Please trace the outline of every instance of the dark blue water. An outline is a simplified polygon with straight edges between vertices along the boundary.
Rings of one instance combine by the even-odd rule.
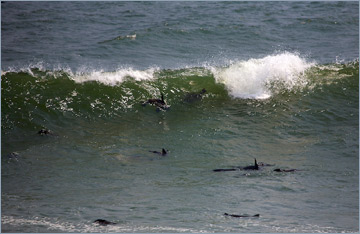
[[[2,232],[359,232],[359,2],[1,2],[1,132]],[[155,106],[140,104],[150,98],[160,98],[161,93],[170,109],[157,111]],[[245,171],[238,168],[254,164],[254,159],[271,165],[255,171]],[[105,219],[118,224],[103,227],[93,223],[94,219]],[[224,212],[241,215],[261,215],[256,218],[237,218],[224,216]],[[165,157],[151,152],[162,148],[170,150]],[[52,134],[38,135],[39,129],[49,129]],[[238,169],[225,172],[213,172],[215,168]],[[298,170],[291,172],[275,172],[276,168]]]
[[[122,66],[133,66],[137,68],[147,68],[153,66],[164,68],[179,68],[187,66],[198,66],[204,63],[219,64],[225,63],[229,60],[260,58],[280,50],[295,51],[320,63],[347,61],[358,58],[358,2],[335,2],[323,3],[317,2],[273,3],[251,2],[173,2],[169,3],[157,2],[94,2],[90,3],[74,2],[62,2],[58,3],[46,2],[39,3],[27,2],[6,2],[2,7],[2,68],[41,63],[47,67],[69,67],[77,71],[84,66],[88,69],[103,69],[111,71]],[[126,37],[136,35],[136,38]]]

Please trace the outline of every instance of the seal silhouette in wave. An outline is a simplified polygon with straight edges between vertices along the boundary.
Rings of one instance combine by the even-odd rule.
[[[163,147],[161,152],[157,151],[148,151],[150,152],[164,156],[168,153],[167,152]]]
[[[147,106],[145,105],[149,104],[153,105],[157,107],[157,110],[165,110],[169,109],[169,107],[164,100],[164,97],[162,93],[161,94],[161,99],[149,99],[141,104],[143,105],[141,106]]]

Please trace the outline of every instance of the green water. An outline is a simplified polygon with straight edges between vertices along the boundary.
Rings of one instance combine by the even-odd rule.
[[[223,84],[216,83],[213,74],[205,69],[194,69],[174,71],[160,71],[156,73],[157,79],[150,81],[135,81],[131,79],[118,86],[110,86],[95,82],[77,84],[64,72],[56,78],[39,71],[35,77],[26,73],[8,73],[2,76],[3,142],[2,176],[3,192],[3,231],[21,231],[27,224],[32,231],[63,231],[166,232],[230,231],[235,232],[275,232],[281,230],[310,232],[314,230],[333,232],[353,230],[357,224],[357,209],[354,205],[358,197],[358,150],[358,64],[336,65],[337,70],[328,65],[326,70],[315,67],[307,72],[308,86],[289,91],[277,87],[277,94],[267,99],[243,99],[231,98]],[[143,107],[140,103],[148,97],[147,90],[163,87],[165,99],[171,106],[169,110],[157,112],[154,106]],[[259,161],[276,165],[253,172],[242,171],[215,173],[213,169],[252,165],[254,157]],[[189,103],[181,101],[185,94],[201,88],[206,86],[207,92],[202,99]],[[223,217],[223,213],[260,214],[262,218],[239,220]],[[119,223],[112,227],[97,227],[90,222],[98,218],[104,218]],[[148,151],[163,148],[169,150],[168,156],[159,156]],[[49,128],[55,135],[43,136],[35,134],[42,128]],[[300,170],[293,173],[274,173],[275,168]],[[19,153],[15,158],[8,155],[13,151]],[[18,228],[12,229],[15,223],[22,223]]]

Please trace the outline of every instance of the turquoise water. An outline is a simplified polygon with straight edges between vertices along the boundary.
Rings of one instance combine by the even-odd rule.
[[[2,6],[2,61],[1,90],[2,146],[1,150],[2,192],[1,212],[2,232],[321,232],[359,232],[359,71],[358,2],[86,2],[3,2]],[[272,165],[257,171],[243,171],[213,172],[213,169],[243,167],[253,164],[254,159]],[[160,98],[162,93],[170,109],[157,111],[155,106],[140,104],[150,98]],[[232,214],[261,214],[259,218],[236,218],[223,216],[224,212]],[[93,223],[98,218],[118,223],[103,227]],[[204,87],[207,93],[190,101],[185,97],[190,93],[199,93]],[[162,148],[169,150],[166,157],[149,152]],[[274,172],[276,168],[298,170],[290,173]],[[42,128],[52,131],[49,135],[36,134]]]

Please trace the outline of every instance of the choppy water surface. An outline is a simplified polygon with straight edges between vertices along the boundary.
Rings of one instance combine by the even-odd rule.
[[[1,116],[2,120],[1,162],[2,176],[2,232],[358,232],[359,228],[359,71],[358,2],[72,2],[2,2],[2,32]],[[257,171],[214,172],[213,169],[244,167],[253,164],[254,160],[272,165]],[[154,106],[140,104],[150,98],[160,98],[162,93],[170,109],[158,112]],[[236,218],[223,216],[225,212],[231,214],[261,215],[257,218]],[[104,227],[91,223],[96,219],[104,219],[118,223]],[[169,150],[166,157],[149,152],[162,148]],[[42,136],[36,133],[41,129],[49,129],[52,134]],[[294,172],[274,172],[275,168],[299,170]],[[207,91],[201,96],[189,93],[199,93],[204,87]]]

